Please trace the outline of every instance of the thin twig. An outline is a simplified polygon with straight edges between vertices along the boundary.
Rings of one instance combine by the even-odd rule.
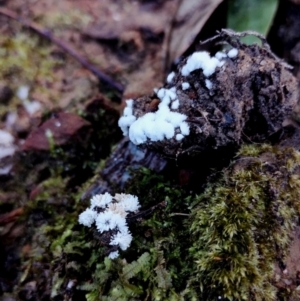
[[[19,16],[14,12],[5,8],[0,8],[0,14],[17,21],[27,28],[29,28],[50,41],[55,44],[69,54],[78,61],[87,69],[91,71],[98,79],[104,82],[121,93],[125,90],[123,85],[113,80],[112,78],[96,68],[97,67],[91,64],[84,58],[80,55],[73,49],[64,42],[60,40],[52,34],[50,30],[42,28],[37,24],[28,20],[24,19],[20,16]]]
[[[247,31],[240,32],[236,32],[230,29],[221,29],[221,31],[217,31],[217,35],[214,36],[210,38],[200,42],[201,45],[217,40],[217,39],[228,38],[227,43],[232,44],[232,40],[234,37],[239,46],[240,44],[240,38],[245,37],[251,35],[256,37],[260,39],[262,43],[262,47],[277,61],[286,68],[289,69],[293,69],[293,66],[290,65],[286,63],[283,59],[279,58],[276,54],[273,53],[264,35],[261,34],[257,32],[249,30]]]
[[[190,215],[191,214],[179,213],[172,213],[168,216],[172,216],[170,217],[175,216],[184,216],[189,217]]]

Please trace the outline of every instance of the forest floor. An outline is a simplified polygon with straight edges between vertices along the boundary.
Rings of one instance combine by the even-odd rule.
[[[152,93],[154,88],[162,86],[168,73],[175,67],[171,63],[185,52],[196,48],[191,42],[199,33],[214,10],[222,1],[207,1],[211,4],[196,9],[202,15],[201,22],[191,24],[187,21],[182,22],[180,28],[175,26],[173,17],[178,9],[176,1],[151,1],[35,0],[0,1],[0,129],[9,132],[15,139],[9,147],[13,148],[14,157],[0,161],[0,296],[5,300],[46,300],[54,298],[67,300],[65,289],[63,298],[59,290],[70,283],[74,272],[68,272],[68,280],[60,280],[62,267],[55,260],[63,258],[68,251],[59,250],[60,245],[68,245],[60,235],[67,229],[46,227],[69,212],[68,220],[75,224],[79,212],[85,207],[81,200],[82,195],[94,193],[88,190],[95,181],[101,186],[97,175],[103,168],[107,159],[123,137],[117,123],[124,106],[124,99],[135,98]],[[127,188],[133,191],[157,197],[157,202],[146,200],[144,205],[153,208],[158,205],[158,215],[141,227],[144,237],[154,237],[157,258],[168,250],[180,253],[188,247],[178,250],[170,243],[166,248],[162,233],[157,235],[155,223],[167,233],[171,226],[179,233],[178,241],[187,234],[167,219],[163,222],[166,213],[162,213],[164,205],[161,193],[168,193],[175,198],[179,196],[185,201],[182,210],[176,218],[177,222],[182,223],[182,217],[189,214],[188,170],[172,165],[165,180],[144,170],[137,176],[139,180],[150,179],[148,184],[142,182],[141,187]],[[299,35],[297,19],[300,8],[297,12],[286,9],[290,22],[277,18],[270,32],[269,41],[274,51],[294,66],[293,74],[300,80]],[[284,278],[280,285],[290,288],[300,284],[300,228],[297,226],[285,268],[277,271]],[[171,287],[167,280],[170,275],[162,258],[155,266],[165,280],[157,289],[154,284],[151,293],[153,297],[161,289],[165,291]],[[152,191],[148,185],[154,185],[154,178],[164,184]],[[91,291],[90,301],[98,299],[93,295],[96,291],[86,286],[83,291]],[[139,250],[138,256],[143,259],[143,243],[135,245]],[[164,159],[157,159],[156,170],[165,165]],[[182,280],[174,279],[174,287],[182,289]],[[298,279],[290,280],[287,274],[291,269]],[[173,214],[181,208],[175,206],[165,212]],[[54,274],[48,284],[47,277],[50,270]],[[149,301],[150,289],[142,298]],[[93,281],[84,276],[84,285]],[[218,30],[218,23],[208,31]],[[70,262],[66,255],[65,270]],[[179,273],[186,276],[184,267]],[[121,274],[117,266],[113,272]],[[76,300],[82,300],[79,292]],[[129,259],[135,259],[131,253]]]

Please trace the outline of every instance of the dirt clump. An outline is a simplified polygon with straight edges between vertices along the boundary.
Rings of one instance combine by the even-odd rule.
[[[199,68],[191,72],[186,77],[181,74],[191,57],[186,58],[180,63],[172,81],[165,85],[164,89],[176,89],[176,93],[179,100],[179,108],[174,111],[185,115],[190,128],[190,133],[181,140],[173,138],[156,141],[147,140],[145,145],[162,153],[169,156],[175,156],[179,153],[196,149],[200,151],[230,146],[238,146],[243,141],[249,141],[260,142],[265,141],[283,128],[283,123],[290,115],[298,100],[297,81],[285,65],[270,52],[268,48],[255,45],[247,46],[237,42],[232,49],[222,53],[220,63],[210,76],[206,76],[204,71]],[[157,92],[150,96],[145,96],[134,101],[133,105],[134,115],[138,118],[150,111],[155,112],[153,105],[158,97]],[[229,55],[231,50],[238,51],[235,56]],[[188,89],[183,89],[183,83],[188,83]]]

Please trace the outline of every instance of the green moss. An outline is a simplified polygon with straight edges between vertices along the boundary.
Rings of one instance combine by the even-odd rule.
[[[49,81],[54,81],[53,72],[53,67],[59,62],[50,57],[51,47],[37,38],[25,33],[19,33],[14,36],[8,36],[2,35],[0,38],[0,44],[1,50],[0,54],[1,72],[1,79],[10,79],[10,83],[20,84],[20,78],[25,83],[32,82],[36,79],[41,77]]]
[[[182,300],[186,297],[193,300],[197,299],[192,290],[186,287],[186,280],[191,271],[191,265],[186,261],[188,256],[188,249],[190,245],[186,220],[186,216],[172,215],[172,213],[180,212],[184,214],[188,212],[188,207],[190,199],[183,191],[165,178],[145,169],[141,169],[134,172],[133,178],[126,188],[126,192],[142,196],[140,199],[143,209],[139,219],[128,219],[129,227],[133,235],[133,241],[129,249],[122,253],[118,259],[112,261],[107,258],[104,247],[101,254],[96,252],[95,247],[91,249],[91,256],[88,262],[92,263],[90,271],[90,278],[81,281],[80,289],[89,290],[86,296],[87,300]],[[101,244],[101,241],[93,240],[93,244]]]
[[[19,86],[28,86],[32,92],[37,93],[36,95],[47,102],[51,93],[52,93],[48,88],[57,81],[54,69],[63,64],[61,60],[51,55],[52,50],[52,46],[43,39],[39,39],[36,35],[32,35],[25,31],[14,35],[0,35],[0,81],[3,86],[8,86],[15,95]],[[9,111],[11,112],[16,111],[21,101],[15,96],[9,101],[9,107],[0,105],[0,116],[2,116]],[[58,100],[53,98],[50,100],[55,102]]]
[[[218,184],[210,185],[202,195],[198,197],[192,210],[191,232],[193,236],[194,244],[190,251],[196,264],[193,282],[199,288],[199,300],[218,300],[219,296],[224,300],[274,300],[279,290],[273,285],[272,278],[274,274],[274,265],[277,259],[284,259],[290,239],[290,235],[300,211],[300,179],[297,169],[300,163],[300,153],[291,148],[281,148],[264,145],[262,146],[245,146],[240,150],[238,159],[231,169],[225,173],[223,178]]]
[[[133,241],[129,249],[121,253],[120,257],[114,260],[107,259],[108,252],[107,243],[100,237],[95,229],[84,227],[78,224],[78,215],[86,208],[87,204],[82,202],[78,193],[74,193],[68,196],[63,194],[65,182],[61,181],[60,190],[53,180],[44,184],[45,192],[38,197],[39,203],[45,199],[50,200],[57,197],[56,202],[63,202],[58,215],[51,211],[51,218],[37,230],[34,239],[30,262],[23,263],[26,274],[23,278],[24,284],[31,279],[37,280],[39,287],[36,298],[41,298],[41,294],[47,294],[53,298],[59,298],[66,294],[80,296],[90,301],[103,300],[197,300],[196,294],[187,284],[187,278],[191,273],[193,266],[192,260],[188,260],[189,256],[188,250],[190,246],[189,233],[187,218],[189,211],[190,197],[172,182],[145,169],[135,170],[132,181],[127,188],[128,192],[143,195],[140,199],[143,208],[139,218],[133,217],[128,220],[130,230],[133,236]],[[50,262],[50,271],[46,282],[42,274]],[[77,284],[69,290],[68,285],[72,281]],[[31,263],[29,271],[25,268]],[[57,190],[62,192],[58,197]],[[44,207],[47,211],[50,207]]]
[[[81,10],[77,9],[70,9],[67,11],[53,11],[55,12],[50,11],[49,13],[45,14],[40,18],[39,23],[43,24],[46,28],[54,30],[69,29],[77,29],[79,30],[85,27],[91,22],[92,18],[87,14],[83,14],[85,13]]]
[[[248,157],[246,156],[252,157],[256,157],[263,153],[268,151],[272,151],[272,146],[267,144],[263,144],[258,146],[254,144],[246,144],[248,145],[243,145],[243,146],[239,151],[237,155],[239,157]]]
[[[289,235],[299,212],[300,180],[298,173],[300,154],[291,148],[282,149],[267,145],[257,146],[243,146],[232,166],[226,171],[219,183],[208,186],[202,195],[195,197],[168,178],[143,168],[131,171],[133,176],[124,191],[138,196],[142,207],[140,215],[127,219],[133,236],[131,247],[114,260],[108,259],[107,240],[96,231],[78,224],[78,215],[89,205],[79,198],[90,182],[72,181],[78,174],[83,175],[82,165],[90,171],[83,177],[85,181],[96,169],[100,170],[118,133],[108,130],[114,127],[115,120],[107,115],[103,109],[93,115],[85,115],[94,124],[99,124],[100,131],[94,132],[92,141],[87,145],[70,145],[59,148],[55,145],[41,164],[50,170],[48,178],[39,184],[37,194],[27,207],[29,217],[28,222],[32,235],[32,253],[23,262],[23,274],[16,291],[19,295],[28,294],[26,284],[36,280],[38,288],[33,299],[40,300],[45,297],[60,300],[65,295],[83,300],[217,300],[220,295],[225,300],[274,300],[277,293],[289,297],[293,292],[278,290],[273,284],[274,264],[277,258],[284,259],[289,241]],[[106,123],[110,117],[112,125],[108,127]],[[75,182],[82,187],[69,186]],[[106,145],[101,150],[101,141]]]

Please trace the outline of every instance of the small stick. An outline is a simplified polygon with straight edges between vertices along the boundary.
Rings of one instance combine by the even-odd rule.
[[[190,215],[191,214],[179,213],[172,213],[168,216],[172,216],[170,217],[175,216],[184,216],[189,217]]]
[[[113,80],[112,78],[96,68],[95,66],[91,64],[84,58],[78,54],[75,50],[71,48],[64,42],[60,40],[52,34],[50,30],[45,29],[41,27],[37,24],[28,20],[24,19],[18,15],[14,12],[5,8],[0,8],[0,14],[17,21],[21,23],[25,27],[29,28],[50,41],[55,44],[69,54],[78,61],[87,69],[91,71],[98,79],[106,83],[119,92],[123,93],[124,89],[123,85]]]
[[[230,44],[235,47],[230,40],[230,39],[235,38],[235,40],[240,46],[240,38],[245,37],[251,35],[256,37],[260,39],[262,43],[262,46],[272,57],[286,68],[289,69],[293,69],[293,66],[290,65],[285,62],[275,54],[272,51],[264,35],[261,34],[257,32],[249,30],[247,31],[240,32],[236,32],[230,29],[221,29],[221,31],[217,31],[217,35],[214,36],[203,41],[200,41],[200,44],[204,44],[209,43],[218,39],[227,38],[229,38],[226,43]]]

